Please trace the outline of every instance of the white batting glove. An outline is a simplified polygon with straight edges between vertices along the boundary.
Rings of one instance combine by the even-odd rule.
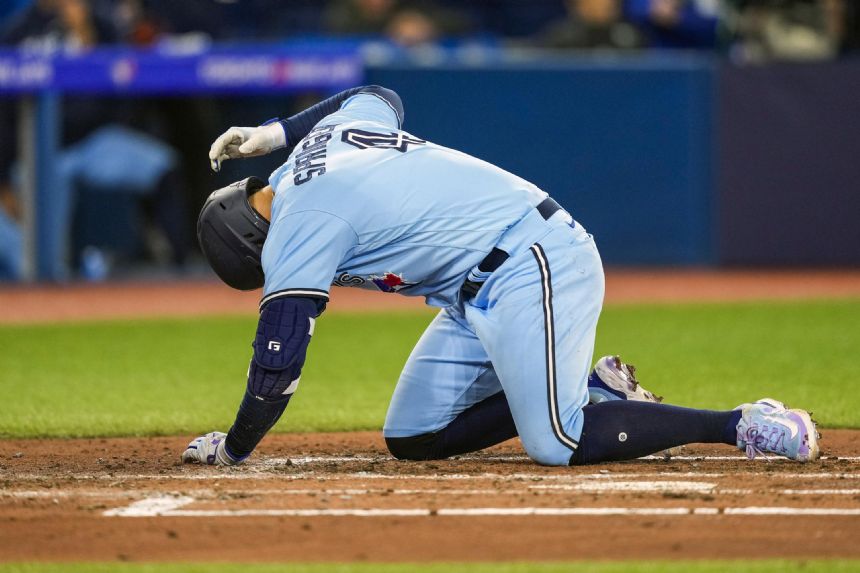
[[[211,432],[203,436],[197,438],[191,442],[181,456],[182,463],[198,463],[210,465],[236,465],[245,460],[235,460],[227,454],[225,448],[226,438],[226,434],[222,432]]]
[[[209,156],[211,168],[216,172],[220,170],[221,163],[226,160],[253,157],[265,155],[275,150],[286,146],[286,135],[282,126],[278,121],[270,124],[257,127],[232,127],[216,139],[210,147]]]

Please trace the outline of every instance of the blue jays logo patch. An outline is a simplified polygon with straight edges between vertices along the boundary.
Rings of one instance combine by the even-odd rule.
[[[413,286],[419,283],[405,281],[402,275],[389,272],[385,272],[382,276],[372,275],[371,274],[370,279],[382,292],[395,293]]]

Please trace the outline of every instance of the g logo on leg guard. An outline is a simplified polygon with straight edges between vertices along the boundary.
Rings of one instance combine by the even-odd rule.
[[[296,391],[318,311],[316,303],[309,298],[281,297],[268,302],[261,310],[257,333],[253,344],[254,354],[248,373],[248,389],[258,400],[270,400],[279,399]]]

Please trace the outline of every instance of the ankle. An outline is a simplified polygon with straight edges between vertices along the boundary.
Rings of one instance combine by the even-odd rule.
[[[737,426],[741,418],[742,413],[741,410],[736,410],[731,412],[723,433],[723,442],[729,445],[737,446]]]

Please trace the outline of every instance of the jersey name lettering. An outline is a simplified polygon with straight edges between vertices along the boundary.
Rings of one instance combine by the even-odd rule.
[[[341,140],[346,143],[360,149],[378,148],[389,149],[393,149],[403,153],[407,151],[410,144],[415,145],[424,145],[427,141],[402,132],[380,133],[371,132],[357,129],[347,129],[342,132]]]
[[[311,180],[315,175],[320,176],[326,173],[326,165],[327,143],[332,137],[332,132],[337,125],[329,125],[313,129],[296,147],[300,151],[296,154],[293,170],[295,185],[301,185]]]

